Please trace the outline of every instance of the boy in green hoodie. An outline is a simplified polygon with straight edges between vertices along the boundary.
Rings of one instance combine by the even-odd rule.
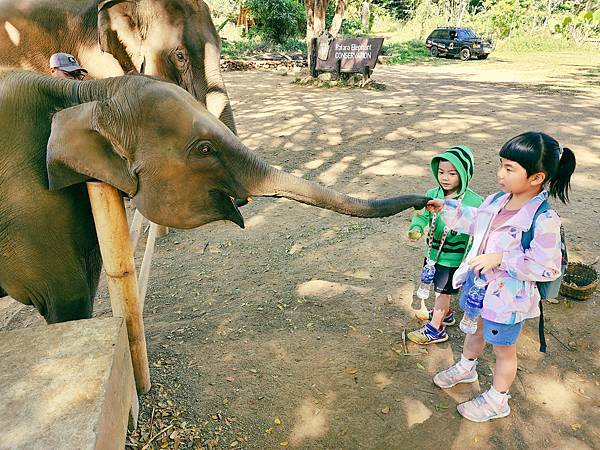
[[[452,286],[453,274],[460,265],[467,252],[470,240],[470,236],[449,230],[439,215],[424,211],[415,214],[409,228],[408,237],[414,242],[422,236],[426,227],[430,228],[427,239],[426,257],[435,262],[435,273],[433,282],[435,287],[436,297],[433,310],[417,313],[417,318],[429,321],[423,327],[408,334],[408,338],[415,343],[423,345],[447,341],[448,336],[444,327],[455,324],[454,313],[450,307],[451,296],[459,291]],[[474,165],[474,158],[468,147],[462,145],[453,147],[440,154],[433,157],[431,161],[431,168],[439,186],[427,191],[426,195],[435,198],[459,199],[465,206],[478,207],[484,199],[467,187],[473,175]],[[433,237],[430,229],[434,222]]]

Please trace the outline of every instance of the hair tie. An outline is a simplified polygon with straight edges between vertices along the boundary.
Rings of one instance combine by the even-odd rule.
[[[563,154],[564,148],[561,146],[559,146],[559,160],[561,159]]]

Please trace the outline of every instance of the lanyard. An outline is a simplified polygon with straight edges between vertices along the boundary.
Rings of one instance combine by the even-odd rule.
[[[430,261],[431,249],[432,251],[434,233],[438,217],[438,213],[433,213],[430,228],[428,239],[428,247],[426,259]],[[440,243],[437,256],[436,263],[440,255],[444,244],[448,234],[450,230],[447,226],[445,226],[443,232]],[[457,206],[460,207],[461,204],[464,197],[464,194],[459,197]]]

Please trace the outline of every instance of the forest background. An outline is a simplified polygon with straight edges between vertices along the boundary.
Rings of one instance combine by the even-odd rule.
[[[256,53],[270,51],[306,53],[306,39],[326,29],[334,35],[349,36],[384,36],[386,40],[382,54],[389,56],[386,64],[402,64],[426,60],[429,56],[423,44],[425,38],[436,26],[470,26],[479,36],[492,39],[497,50],[504,52],[548,52],[573,49],[596,50],[600,48],[600,0],[372,0],[368,2],[356,0],[207,0],[212,12],[214,21],[223,39],[223,55],[233,59]],[[238,26],[241,8],[249,8],[250,28]],[[368,18],[364,17],[366,3],[368,3]]]

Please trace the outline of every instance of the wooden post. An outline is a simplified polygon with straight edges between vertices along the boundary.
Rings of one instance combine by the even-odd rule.
[[[159,226],[151,222],[145,250],[140,271],[139,279],[138,279],[140,308],[143,312],[149,277],[150,269],[154,252],[155,242]]]
[[[140,236],[144,218],[139,211],[136,209],[133,217],[131,226],[129,231],[132,249],[134,253],[137,247],[138,241]]]
[[[139,394],[147,393],[151,388],[143,320],[141,307],[138,295],[138,287],[132,249],[128,231],[128,225],[123,201],[117,189],[104,183],[98,182],[88,182],[87,185],[104,267],[107,277],[113,315],[125,318],[127,328],[133,367],[137,390]]]
[[[165,226],[159,225],[157,225],[156,237],[159,238],[166,236],[169,232],[169,228]]]

